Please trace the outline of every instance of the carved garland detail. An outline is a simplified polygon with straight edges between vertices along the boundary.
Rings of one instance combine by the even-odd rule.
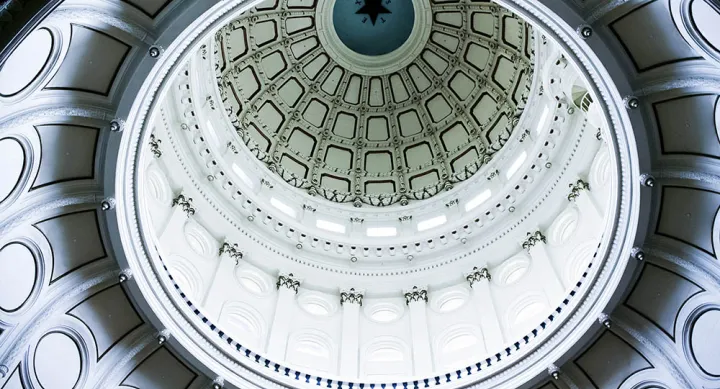
[[[296,279],[292,273],[285,275],[280,275],[276,284],[277,289],[280,289],[281,286],[295,291],[296,295],[299,289],[300,281]]]
[[[534,233],[528,232],[527,234],[527,238],[524,243],[523,241],[522,248],[528,251],[531,247],[535,246],[538,242],[547,243],[547,240],[545,236],[539,231],[535,231]]]
[[[186,198],[183,194],[181,194],[174,198],[172,202],[172,206],[176,206],[180,205],[183,211],[188,217],[195,214],[196,210],[192,205],[193,198],[189,197]]]
[[[477,282],[479,282],[483,279],[491,280],[491,276],[489,270],[484,267],[480,269],[478,267],[474,267],[472,272],[466,276],[466,280],[469,282],[471,287]]]
[[[412,290],[404,294],[406,301],[407,306],[412,302],[417,302],[421,301],[428,302],[428,293],[426,289],[420,289],[415,285]]]
[[[578,198],[581,191],[584,190],[589,190],[590,188],[589,183],[588,183],[581,179],[580,179],[575,183],[573,184],[569,184],[570,189],[571,187],[571,192],[569,193],[567,197],[569,201],[574,201]]]
[[[361,306],[363,305],[363,298],[364,296],[362,292],[357,291],[353,288],[348,289],[350,290],[345,290],[341,291],[340,295],[340,299],[341,305],[344,305],[345,303],[358,304]]]

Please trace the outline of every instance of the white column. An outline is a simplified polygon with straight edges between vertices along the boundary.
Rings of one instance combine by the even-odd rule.
[[[588,190],[582,190],[578,195],[575,201],[582,215],[588,218],[591,224],[596,226],[601,227],[603,222],[602,217],[599,210],[592,199]]]
[[[427,375],[427,373],[433,371],[432,352],[427,321],[427,289],[415,287],[405,293],[406,302],[409,308],[409,312],[411,328],[414,375]]]
[[[540,279],[549,301],[554,301],[562,297],[565,292],[560,279],[552,262],[548,255],[545,242],[546,238],[540,231],[536,231],[533,235],[529,237],[523,245],[528,251],[535,266],[538,279]]]
[[[465,277],[470,284],[472,291],[472,299],[477,308],[478,312],[485,345],[488,352],[494,352],[501,349],[504,344],[504,339],[492,296],[489,282],[491,278],[490,274],[486,268],[479,269],[475,267],[472,272]]]
[[[243,255],[239,249],[237,244],[232,245],[225,243],[221,246],[220,255],[215,270],[203,299],[202,305],[204,313],[211,319],[216,321],[219,320],[222,308],[227,298],[227,291],[232,289],[236,282],[234,276],[234,271]]]
[[[278,279],[277,285],[278,289],[275,312],[268,340],[267,351],[269,358],[278,361],[284,360],[286,352],[289,333],[290,328],[290,324],[293,319],[292,315],[294,310],[295,299],[297,294],[300,283],[292,274],[281,274]]]
[[[342,319],[341,351],[340,360],[340,376],[347,377],[358,378],[359,360],[359,316],[363,298],[363,293],[354,289],[345,291],[341,291]]]
[[[169,239],[173,239],[178,230],[181,231],[187,220],[188,216],[183,210],[181,206],[173,206],[170,214],[167,218],[164,225],[159,225],[155,226],[160,243],[163,244],[165,241],[167,235]]]

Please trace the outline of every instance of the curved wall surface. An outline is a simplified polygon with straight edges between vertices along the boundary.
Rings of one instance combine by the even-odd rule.
[[[116,155],[122,135],[123,120],[153,65],[150,47],[166,48],[182,30],[215,4],[209,1],[151,0],[80,0],[62,2],[53,9],[2,10],[31,23],[25,27],[2,23],[2,34],[10,33],[15,39],[0,52],[0,80],[9,80],[0,85],[0,348],[0,388],[136,388],[147,389],[206,388],[223,382],[177,343],[148,312],[145,302],[131,298],[138,293],[132,277],[118,265],[123,262],[114,207]],[[545,5],[586,38],[624,95],[646,169],[643,181],[651,199],[639,228],[646,239],[635,244],[645,252],[628,269],[628,278],[606,312],[572,350],[528,382],[527,388],[720,388],[720,314],[720,267],[718,263],[720,191],[720,41],[716,26],[720,18],[720,8],[712,0],[662,0],[611,2],[600,0],[542,0]],[[37,51],[25,50],[21,43],[26,39],[36,42]],[[522,1],[504,1],[509,8],[522,6]],[[243,387],[271,386],[248,381]]]

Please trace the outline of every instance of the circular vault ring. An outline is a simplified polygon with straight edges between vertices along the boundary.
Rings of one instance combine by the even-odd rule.
[[[163,268],[148,232],[140,222],[140,211],[136,203],[137,182],[143,182],[143,172],[138,163],[147,151],[143,146],[150,136],[148,116],[168,78],[191,52],[198,48],[203,37],[248,8],[249,3],[241,0],[227,1],[218,4],[195,21],[177,37],[159,59],[148,59],[140,67],[152,69],[140,90],[127,117],[128,128],[137,129],[123,133],[117,162],[118,226],[125,255],[118,258],[121,265],[128,265],[133,272],[135,282],[129,290],[151,321],[172,333],[169,343],[201,370],[225,377],[228,387],[278,387],[298,384],[293,376],[286,376],[284,367],[269,370],[254,360],[240,358],[226,342],[218,337],[216,332],[203,324],[177,293]],[[597,258],[604,258],[598,267],[595,279],[590,282],[584,298],[580,303],[570,307],[551,324],[547,337],[537,341],[534,347],[514,358],[509,358],[478,374],[439,385],[445,387],[515,388],[544,372],[548,365],[556,362],[578,342],[592,326],[597,324],[596,318],[606,307],[622,279],[637,232],[637,223],[641,215],[638,177],[640,164],[630,121],[621,103],[620,94],[602,63],[582,42],[573,29],[537,1],[525,0],[505,0],[503,4],[523,16],[559,42],[592,82],[594,91],[605,109],[606,120],[610,123],[610,130],[606,137],[613,148],[612,160],[618,168],[619,179],[615,203],[611,205],[617,212],[613,233],[605,237]],[[564,5],[548,1],[570,18],[576,18]],[[622,73],[614,72],[616,79],[626,87]]]

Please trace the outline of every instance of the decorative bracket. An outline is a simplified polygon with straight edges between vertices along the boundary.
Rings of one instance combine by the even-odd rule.
[[[576,183],[572,184],[569,184],[570,189],[571,187],[571,192],[569,193],[567,197],[569,201],[574,201],[579,197],[580,191],[585,190],[589,190],[590,188],[589,183],[588,183],[581,179],[579,179]]]
[[[239,245],[237,243],[233,244],[227,243],[229,242],[224,242],[222,246],[220,247],[219,251],[219,255],[221,256],[226,253],[227,253],[229,257],[235,260],[235,264],[238,265],[240,260],[242,259],[244,255],[242,251],[239,249]]]
[[[160,144],[163,142],[160,139],[156,138],[154,134],[151,134],[150,137],[149,143],[150,147],[150,151],[151,151],[155,158],[159,158],[162,156],[162,152],[160,148]]]
[[[192,205],[192,198],[188,197],[187,198],[182,194],[181,194],[174,198],[172,202],[172,206],[180,205],[185,213],[188,217],[195,214],[196,210]]]
[[[527,239],[523,242],[522,247],[523,249],[528,250],[532,247],[536,245],[538,242],[547,243],[547,240],[545,236],[538,230],[533,233],[529,232],[527,234]]]
[[[343,306],[345,303],[358,304],[362,307],[364,294],[360,291],[356,291],[355,288],[351,288],[348,290],[342,290],[340,294],[340,302]]]
[[[411,290],[405,292],[404,296],[406,300],[406,304],[408,305],[412,302],[417,302],[421,301],[428,302],[428,294],[427,289],[421,288],[414,286]]]
[[[277,281],[276,286],[279,290],[281,286],[295,291],[296,295],[299,289],[300,281],[296,279],[292,273],[287,274],[280,274]]]
[[[474,267],[472,272],[466,276],[466,280],[469,282],[471,287],[477,282],[479,282],[483,279],[490,281],[491,277],[489,270],[485,267],[479,269],[478,267]]]

